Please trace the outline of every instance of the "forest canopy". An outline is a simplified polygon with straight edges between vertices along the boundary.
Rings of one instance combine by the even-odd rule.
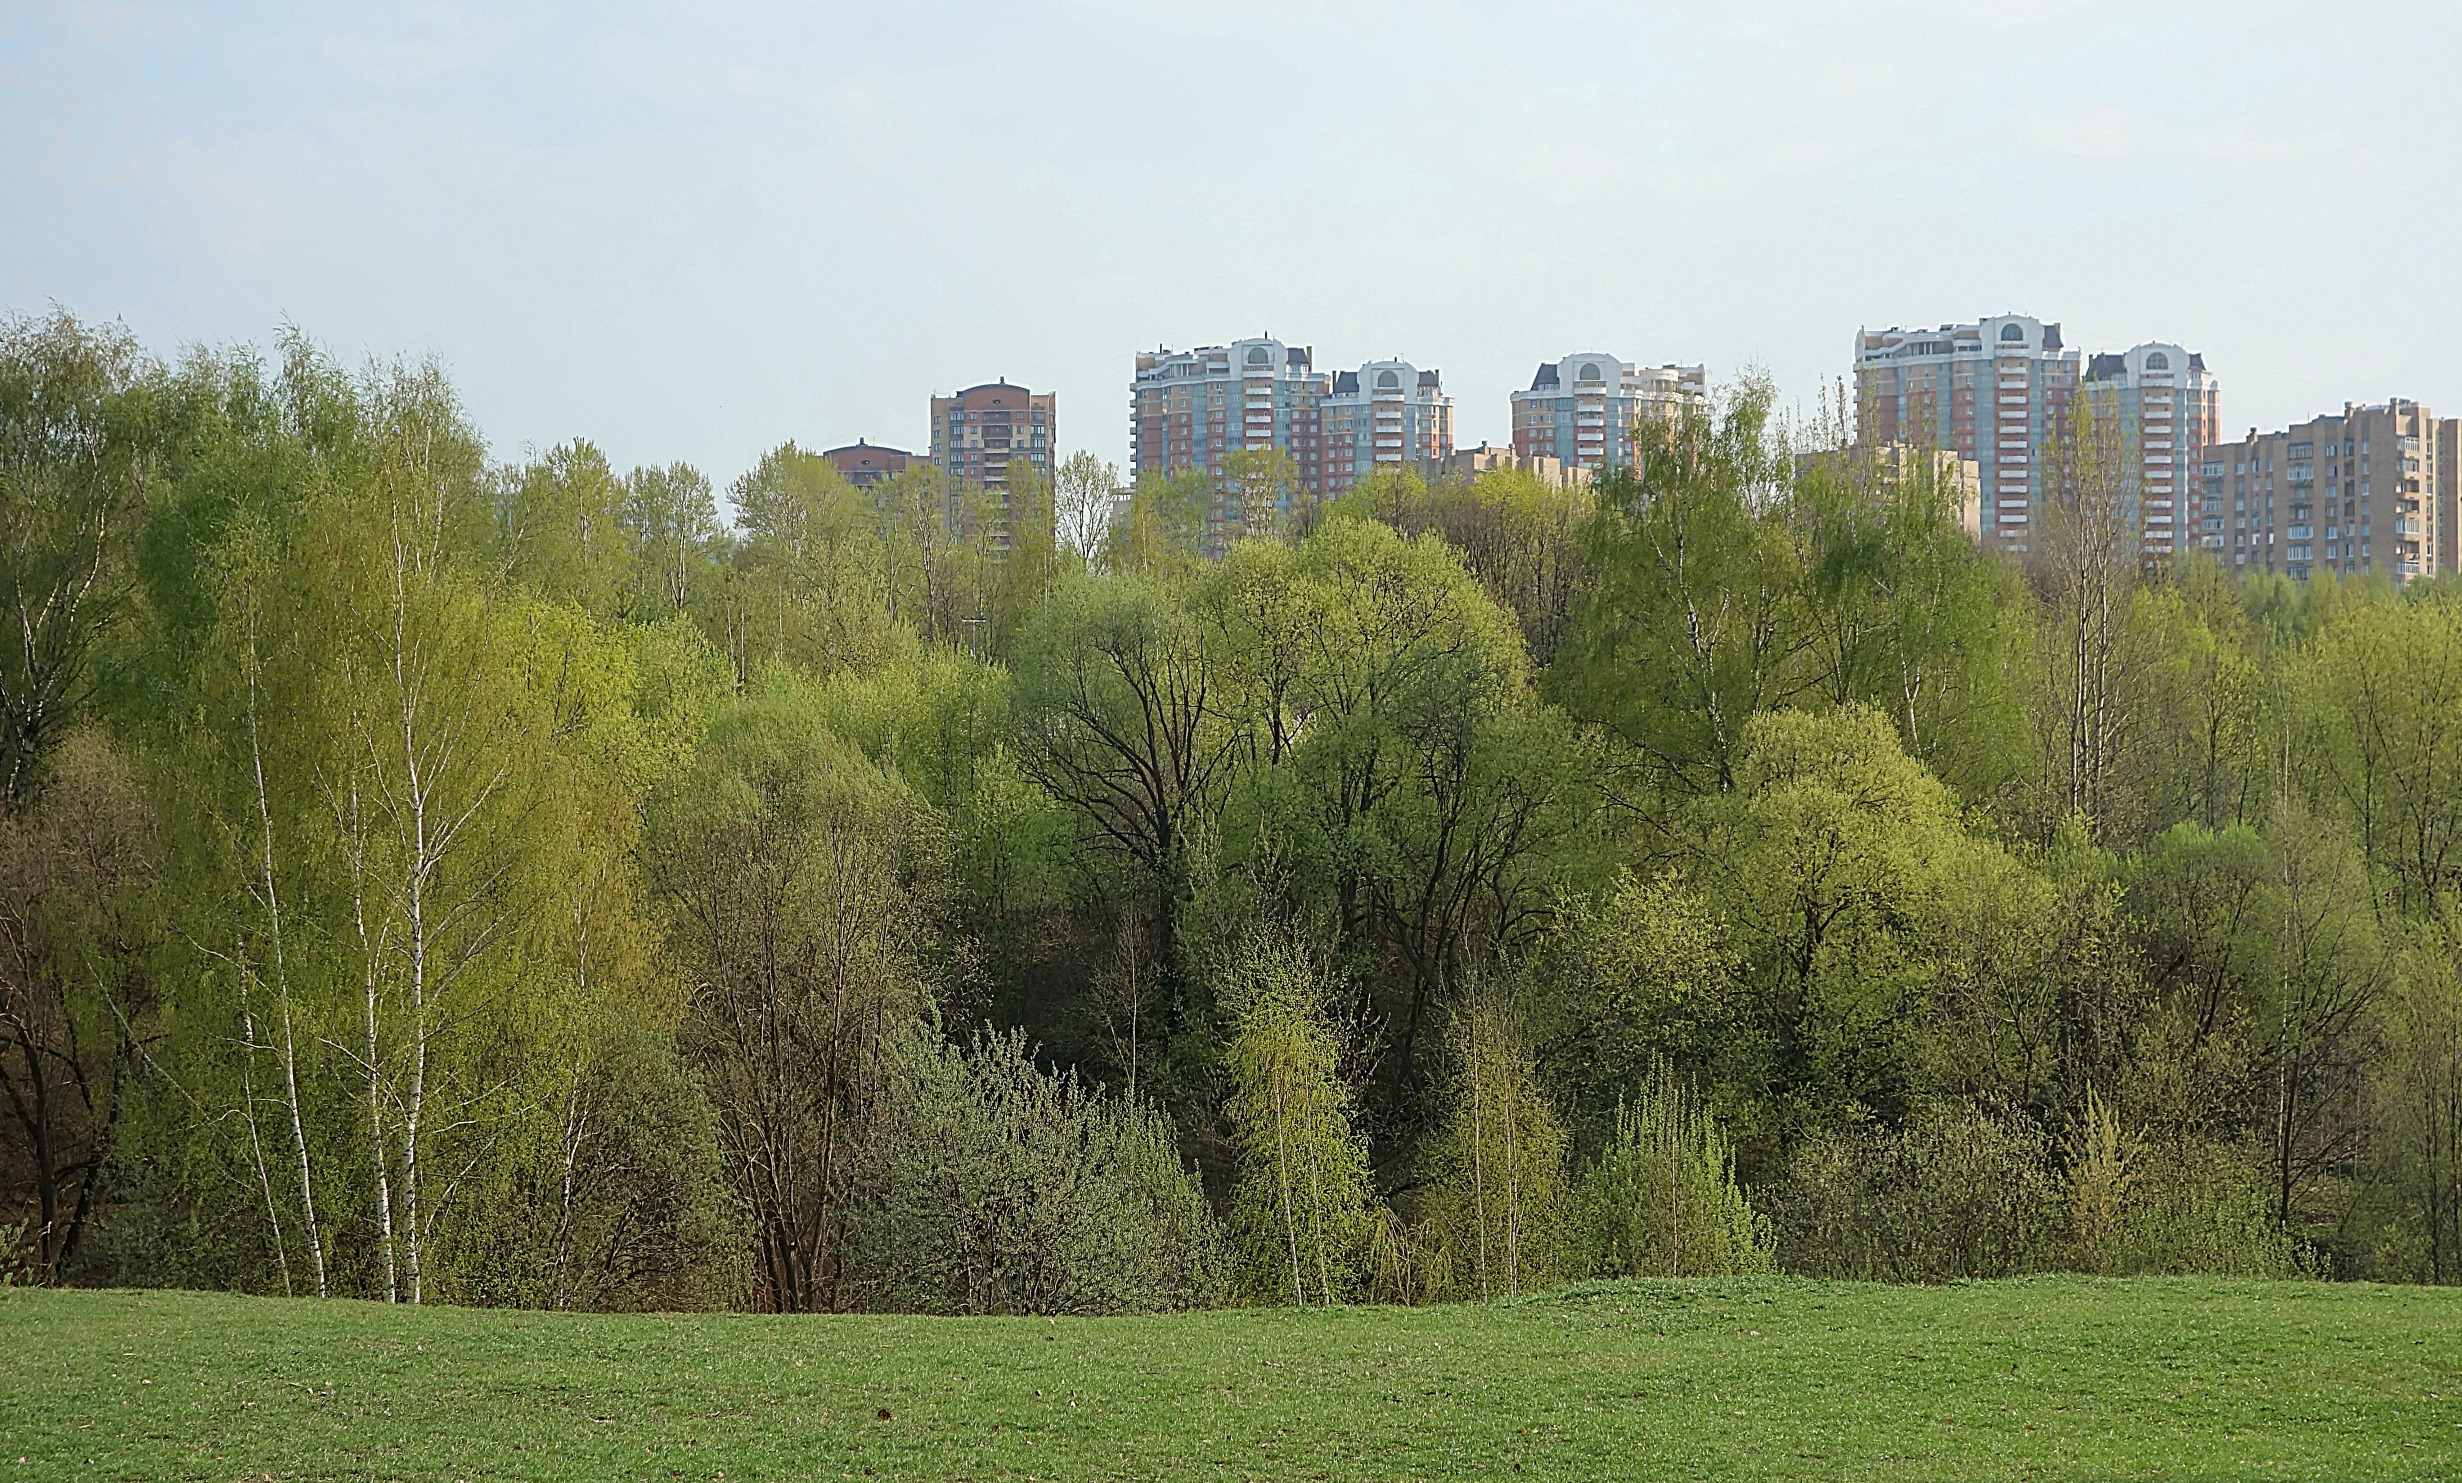
[[[2195,554],[2154,562],[2112,536],[2136,490],[2093,457],[2064,458],[2022,560],[1977,550],[1943,471],[1780,416],[1775,389],[1750,377],[1636,432],[1636,461],[1567,487],[1506,469],[1431,483],[1397,468],[1319,505],[1261,469],[1120,483],[1090,455],[997,490],[952,488],[927,464],[863,490],[790,441],[721,491],[687,464],[619,470],[587,440],[500,460],[432,363],[340,364],[304,337],[157,359],[120,328],[53,312],[0,330],[0,1267],[15,1279],[570,1308],[1078,1312],[1499,1297],[1574,1277],[1786,1271],[1912,1281],[2063,1269],[2462,1281],[2462,586],[2233,576]],[[2062,446],[2096,446],[2087,408]]]

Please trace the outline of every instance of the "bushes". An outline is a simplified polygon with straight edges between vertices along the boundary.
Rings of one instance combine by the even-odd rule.
[[[1716,1120],[1663,1066],[1652,1078],[1638,1107],[1618,1107],[1613,1138],[1584,1175],[1578,1197],[1578,1222],[1590,1271],[1601,1277],[1683,1277],[1760,1274],[1771,1270],[1770,1221],[1754,1210],[1735,1178],[1732,1154]]]
[[[1780,1264],[1788,1270],[1816,1276],[1903,1281],[2005,1276],[2059,1269],[2066,1254],[2067,1213],[2063,1190],[2052,1169],[2048,1142],[2032,1125],[1959,1103],[1927,1108],[1895,1130],[1862,1125],[1808,1137],[1789,1164],[1773,1201]]]
[[[2091,1266],[2081,1253],[2079,1268],[2111,1275],[2208,1274],[2277,1278],[2296,1276],[2310,1270],[2289,1234],[2275,1220],[2263,1175],[2252,1160],[2224,1146],[2193,1142],[2148,1151],[2121,1207],[2121,1219],[2113,1239]]]
[[[1221,1295],[1225,1263],[1221,1235],[1198,1187],[1181,1165],[1167,1120],[1150,1108],[1090,1091],[1072,1075],[1036,1067],[1021,1033],[983,1032],[964,1045],[949,1042],[934,1024],[915,1020],[892,1035],[884,1049],[885,1108],[860,1155],[859,1192],[850,1209],[849,1292],[855,1305],[878,1310],[981,1314],[1165,1311],[1205,1305]]]
[[[1813,1137],[1800,1147],[1775,1194],[1781,1266],[1807,1275],[1904,1281],[1999,1277],[2063,1270],[2119,1275],[2208,1273],[2282,1277],[2302,1271],[2293,1244],[2268,1210],[2262,1176],[2250,1160],[2223,1146],[2191,1139],[2151,1148],[2138,1140],[2099,1096],[2089,1096],[2085,1114],[2058,1147],[2032,1121],[1966,1104],[1935,1104],[1893,1131],[1865,1125]]]

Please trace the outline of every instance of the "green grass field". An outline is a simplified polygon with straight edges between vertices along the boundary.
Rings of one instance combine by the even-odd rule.
[[[2385,1479],[2462,1477],[2462,1291],[2195,1280],[2097,1282],[2066,1279],[1911,1288],[1776,1281],[1612,1285],[1485,1307],[1224,1312],[1156,1319],[1003,1320],[562,1315],[124,1292],[0,1293],[0,1479],[1231,1478]]]

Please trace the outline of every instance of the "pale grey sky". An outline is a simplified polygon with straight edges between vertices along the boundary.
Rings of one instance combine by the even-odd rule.
[[[433,353],[447,365],[499,456],[586,435],[622,464],[688,458],[724,483],[775,442],[922,444],[928,395],[999,376],[1059,392],[1061,443],[1124,462],[1131,355],[1265,331],[1316,347],[1320,369],[1394,354],[1443,370],[1463,443],[1508,437],[1507,393],[1566,351],[1767,368],[1805,405],[1846,368],[1855,329],[2021,312],[2059,320],[2086,350],[2168,338],[2202,351],[2221,378],[2226,434],[2396,394],[2462,412],[2458,0],[1754,0],[1483,4],[1368,0],[903,0],[869,5],[0,3],[0,306],[122,318],[153,346],[264,339],[287,319],[343,355]]]

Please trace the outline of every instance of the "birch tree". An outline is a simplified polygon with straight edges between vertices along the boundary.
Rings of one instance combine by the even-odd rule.
[[[1221,996],[1232,1008],[1236,1027],[1224,1059],[1232,1090],[1226,1107],[1237,1164],[1230,1223],[1245,1258],[1249,1288],[1262,1301],[1329,1307],[1355,1295],[1364,1276],[1379,1213],[1363,1141],[1354,1129],[1353,1098],[1340,1073],[1342,1046],[1325,1012],[1323,980],[1301,947],[1284,939],[1260,938],[1247,942],[1227,970]]]

